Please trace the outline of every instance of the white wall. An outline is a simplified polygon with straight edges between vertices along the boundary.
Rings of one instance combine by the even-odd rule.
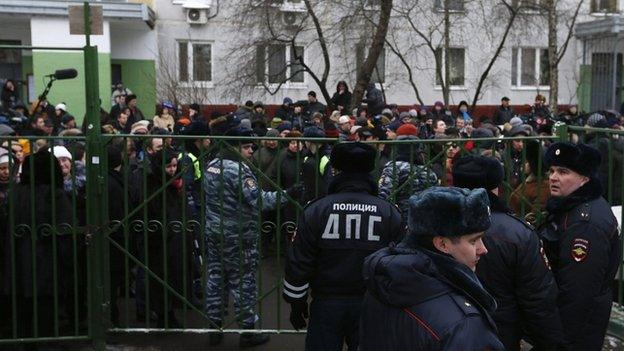
[[[34,46],[59,47],[82,47],[86,45],[84,35],[69,35],[69,22],[67,18],[55,18],[33,17],[30,19],[32,44]],[[108,20],[103,22],[103,35],[97,35],[91,36],[91,45],[97,45],[99,53],[111,53],[110,38],[110,28]]]
[[[156,31],[149,29],[145,23],[123,22],[113,22],[110,26],[110,31],[111,59],[134,59],[155,60],[158,54]]]

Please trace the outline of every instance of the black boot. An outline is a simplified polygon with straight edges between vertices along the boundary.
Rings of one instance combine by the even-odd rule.
[[[239,343],[239,347],[242,348],[252,347],[264,344],[270,340],[270,336],[266,334],[262,333],[242,333],[240,337]]]

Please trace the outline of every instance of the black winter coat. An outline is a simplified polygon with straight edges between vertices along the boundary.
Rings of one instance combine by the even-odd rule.
[[[132,204],[130,204],[130,200],[124,192],[124,182],[123,175],[119,172],[115,170],[108,170],[108,216],[109,222],[115,223],[123,219],[126,213],[125,208],[125,201],[128,200],[128,211],[132,210]],[[122,273],[124,268],[124,253],[115,246],[111,244],[110,249],[110,261],[111,271]],[[120,226],[118,230],[110,233],[110,238],[130,252],[134,253],[132,242],[129,243],[129,247],[125,247],[124,226]],[[128,240],[134,239],[130,234]]]
[[[70,229],[72,224],[72,216],[71,203],[60,185],[22,183],[13,188],[14,193],[9,206],[14,206],[14,229],[7,224],[7,230],[0,239],[6,243],[10,243],[12,234],[15,245],[15,251],[11,253],[11,245],[5,245],[2,255],[3,264],[2,281],[3,292],[8,295],[12,293],[12,259],[15,263],[15,288],[18,296],[29,298],[34,297],[33,282],[36,282],[36,293],[38,297],[53,296],[55,284],[54,279],[54,270],[56,266],[57,276],[56,286],[59,290],[60,296],[64,296],[66,292],[61,288],[65,285],[65,278],[62,273],[64,266],[71,265],[72,254]],[[34,213],[31,209],[31,195],[35,196]],[[52,210],[51,201],[55,202],[56,212]],[[33,277],[33,267],[36,275]],[[60,172],[55,176],[61,177]],[[56,261],[53,260],[56,253]]]
[[[564,332],[564,346],[566,350],[601,351],[610,315],[613,298],[612,283],[622,258],[622,245],[617,222],[608,204],[601,196],[602,190],[598,180],[592,177],[588,182],[567,197],[551,197],[546,207],[549,214],[547,221],[539,230],[549,260],[559,288],[558,305]]]
[[[342,106],[343,108],[341,115],[342,114],[351,114],[349,113],[348,112],[348,108],[349,109],[352,97],[352,93],[348,91],[345,91],[342,95],[338,92],[334,93],[330,101],[333,106],[333,109],[338,110],[338,106]]]
[[[325,155],[320,149],[314,154],[307,152],[301,168],[301,178],[304,184],[303,202],[306,203],[317,197],[323,197],[327,192],[327,188],[332,176],[331,166],[329,164],[329,156]]]
[[[290,121],[292,122],[294,111],[292,107],[284,107],[284,105],[282,105],[276,112],[274,116],[274,118],[279,118],[283,121]]]
[[[317,100],[316,102],[311,103],[307,102],[307,104],[305,104],[303,112],[307,120],[311,119],[314,113],[319,112],[324,115],[326,114],[326,106]]]
[[[367,115],[371,117],[381,114],[381,113],[385,106],[385,102],[383,97],[383,93],[373,85],[368,88],[366,92],[366,97],[363,102],[367,103]]]
[[[366,256],[387,245],[391,242],[396,242],[402,238],[401,219],[397,207],[377,196],[377,186],[373,179],[362,174],[352,175],[340,172],[332,181],[329,188],[329,195],[308,204],[299,219],[297,233],[288,252],[285,270],[284,298],[291,303],[299,299],[307,299],[307,287],[311,288],[313,297],[355,297],[364,295],[365,288],[362,276],[362,264]]]
[[[362,308],[360,323],[360,351],[407,350],[427,351],[432,350],[505,350],[496,335],[496,328],[489,315],[496,307],[494,299],[482,288],[475,275],[469,268],[446,256],[422,249],[415,249],[400,245],[383,249],[368,257],[364,264],[363,272],[367,290]]]
[[[485,289],[493,295],[497,302],[498,307],[492,316],[497,325],[501,340],[508,351],[520,351],[520,341],[525,331],[525,338],[541,350],[553,348],[561,343],[563,333],[556,305],[557,299],[557,289],[555,280],[549,268],[538,237],[534,230],[521,220],[511,215],[509,210],[496,195],[489,193],[492,213],[490,227],[482,239],[489,253],[480,258],[476,272]]]
[[[609,198],[609,175],[611,174],[612,179],[611,190],[611,199],[610,203],[614,206],[621,205],[622,173],[622,165],[624,161],[622,157],[622,145],[615,140],[609,141],[609,136],[602,133],[588,133],[585,137],[585,142],[599,150],[603,158],[598,170],[598,178],[600,181],[603,192],[602,196],[608,200]]]
[[[167,175],[162,179],[162,171],[158,166],[163,161],[153,157],[146,171],[146,193],[143,193],[143,168],[137,169],[132,176],[130,197],[134,208],[142,206],[146,199],[157,193],[145,206],[145,218],[148,223],[144,223],[144,210],[139,211],[133,222],[141,224],[131,226],[137,245],[139,257],[144,261],[145,249],[147,248],[149,263],[148,268],[163,279],[165,274],[164,264],[166,258],[168,279],[167,283],[179,292],[183,293],[183,269],[186,261],[187,267],[191,267],[192,234],[186,230],[188,223],[182,223],[182,208],[185,204],[179,187],[175,186],[175,182],[169,185],[161,192],[156,192],[170,179]],[[163,308],[163,285],[150,278],[150,298],[156,311],[161,313]],[[189,283],[191,279],[187,276],[186,282]],[[169,298],[170,303],[174,300],[178,299]],[[182,255],[186,250],[187,256]],[[187,221],[193,219],[187,217]],[[189,268],[187,275],[191,273]]]
[[[496,110],[493,116],[492,120],[495,125],[502,125],[510,121],[514,116],[514,112],[512,108],[510,107],[505,107],[501,105],[496,109]]]

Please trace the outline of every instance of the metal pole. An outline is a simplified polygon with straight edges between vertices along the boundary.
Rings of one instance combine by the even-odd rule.
[[[617,86],[618,82],[617,81],[617,74],[618,70],[617,63],[617,37],[615,37],[615,41],[611,50],[612,54],[612,65],[611,76],[612,81],[611,104],[611,109],[615,110],[619,110],[619,106],[616,106]]]
[[[104,204],[103,190],[104,182],[101,164],[103,157],[101,140],[98,71],[98,55],[97,46],[90,46],[91,23],[90,8],[88,2],[84,2],[84,17],[86,44],[84,48],[85,84],[86,100],[86,115],[84,123],[87,123],[86,135],[87,173],[87,229],[88,257],[90,265],[89,280],[89,331],[95,350],[100,351],[105,350],[105,334],[107,310],[104,296],[103,257],[105,238],[102,234],[101,228],[104,221],[101,209]]]
[[[569,141],[568,126],[565,124],[557,126],[556,131],[556,136],[557,136],[559,140],[558,141],[564,142],[568,142]]]

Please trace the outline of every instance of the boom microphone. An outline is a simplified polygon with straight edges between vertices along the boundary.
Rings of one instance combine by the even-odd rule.
[[[47,75],[47,77],[52,77],[58,80],[72,79],[76,77],[78,73],[76,69],[70,68],[71,69],[66,69],[56,70],[54,74]]]

